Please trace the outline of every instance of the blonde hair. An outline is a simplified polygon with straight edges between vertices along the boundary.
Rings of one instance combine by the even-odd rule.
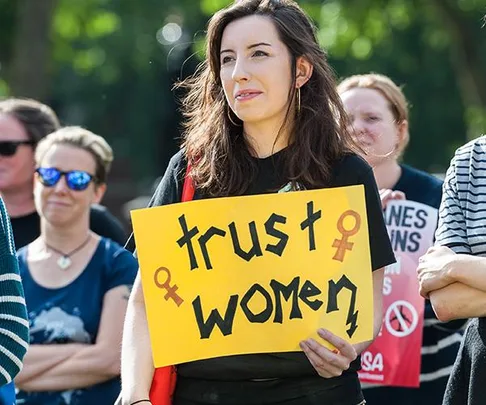
[[[39,166],[47,151],[55,145],[60,144],[76,147],[84,150],[90,153],[93,157],[96,163],[96,183],[100,184],[105,183],[114,157],[112,149],[103,137],[99,136],[84,128],[76,126],[68,126],[60,129],[48,135],[40,141],[36,149],[35,158],[36,164]]]
[[[347,91],[356,88],[363,88],[376,90],[388,101],[389,107],[393,115],[397,125],[409,119],[408,103],[402,90],[388,77],[380,74],[370,73],[371,74],[354,75],[344,79],[337,87],[338,93],[342,94]],[[401,139],[396,151],[398,158],[402,155],[409,142],[409,132],[407,130]]]

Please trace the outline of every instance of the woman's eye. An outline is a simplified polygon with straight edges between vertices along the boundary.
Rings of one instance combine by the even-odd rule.
[[[371,116],[367,117],[367,120],[371,122],[375,122],[379,120],[379,117],[375,116]]]
[[[234,58],[230,56],[225,56],[224,58],[223,56],[221,63],[224,64],[225,64],[232,61]]]
[[[254,58],[255,57],[269,56],[267,55],[269,54],[265,52],[260,50],[258,50],[253,53]]]

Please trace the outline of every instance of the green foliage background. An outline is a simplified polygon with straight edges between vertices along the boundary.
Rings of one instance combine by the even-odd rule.
[[[9,95],[37,97],[52,105],[65,123],[82,125],[106,137],[115,149],[116,161],[111,188],[113,199],[122,200],[146,191],[156,177],[162,175],[169,158],[177,148],[180,117],[177,111],[177,95],[171,90],[174,82],[192,73],[203,54],[204,30],[208,19],[214,12],[231,2],[224,0],[0,0],[0,97]],[[482,17],[486,12],[486,0],[298,0],[315,21],[322,46],[328,51],[329,59],[338,77],[373,71],[386,74],[402,85],[411,106],[411,143],[403,159],[408,163],[431,172],[441,172],[445,170],[454,151],[458,146],[486,131],[486,28],[482,28]],[[22,10],[30,10],[34,1],[39,8],[47,1],[53,7],[43,15],[50,27],[44,37],[18,39],[23,17]],[[19,51],[28,50],[32,40],[46,45],[45,66],[41,70],[35,62],[15,64]],[[175,43],[164,43],[160,29],[170,22],[182,28],[181,38]],[[24,76],[34,80],[36,91],[21,86],[28,81]]]

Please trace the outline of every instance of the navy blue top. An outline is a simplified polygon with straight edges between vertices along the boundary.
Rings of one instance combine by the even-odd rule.
[[[395,190],[405,192],[407,200],[418,202],[434,208],[439,209],[442,195],[442,186],[443,182],[437,178],[427,173],[409,166],[401,164],[402,173],[397,183],[393,189]]]
[[[31,344],[59,344],[74,343],[95,344],[97,336],[103,307],[104,296],[110,290],[121,285],[132,285],[136,276],[138,265],[135,258],[118,244],[107,238],[101,238],[99,244],[85,270],[71,283],[61,288],[47,288],[40,285],[32,278],[26,261],[27,247],[20,249],[18,253],[21,277],[23,282],[29,318]],[[88,388],[53,392],[32,392],[18,391],[17,404],[69,405],[113,404],[120,391],[120,379],[116,378]]]

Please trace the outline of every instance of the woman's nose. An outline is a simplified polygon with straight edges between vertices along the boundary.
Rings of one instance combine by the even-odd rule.
[[[249,78],[249,72],[244,59],[242,58],[237,58],[234,67],[232,75],[232,79],[237,82],[243,81],[247,81]]]
[[[54,187],[54,191],[57,193],[64,193],[68,192],[69,189],[66,182],[65,176],[61,176],[61,177]]]
[[[363,120],[358,119],[354,119],[351,123],[351,127],[353,128],[354,132],[359,133],[364,131],[365,130],[365,126],[363,122]]]

